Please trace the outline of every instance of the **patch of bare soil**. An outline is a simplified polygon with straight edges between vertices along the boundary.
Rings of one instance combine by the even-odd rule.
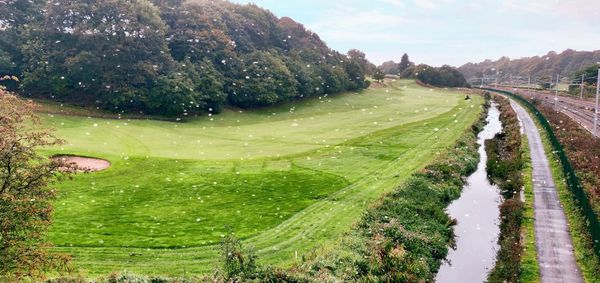
[[[384,83],[375,81],[372,81],[369,87],[369,89],[379,89],[387,87]]]

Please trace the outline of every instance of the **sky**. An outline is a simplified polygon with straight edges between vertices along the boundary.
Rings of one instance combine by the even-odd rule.
[[[376,64],[391,60],[398,62],[404,52],[408,53],[413,62],[439,66],[445,64],[456,66],[469,62],[475,62],[507,56],[513,59],[545,54],[552,50],[559,52],[569,49],[592,51],[600,49],[600,0],[377,0],[237,0],[232,0],[238,3],[253,3],[269,10],[279,17],[288,16],[301,23],[317,34],[332,48],[344,53],[348,50],[354,48],[364,51],[369,59]]]

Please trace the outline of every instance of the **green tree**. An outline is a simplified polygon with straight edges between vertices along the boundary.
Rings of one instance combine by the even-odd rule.
[[[344,88],[346,90],[355,91],[366,87],[365,82],[366,81],[365,74],[360,65],[360,63],[354,60],[349,60],[345,62],[344,67],[346,74],[347,74],[348,82]]]
[[[403,76],[415,78],[426,84],[441,87],[462,87],[467,85],[466,80],[463,75],[459,71],[452,67],[446,65],[439,68],[433,67],[423,64],[412,67],[409,67],[403,74]]]
[[[94,2],[72,1],[56,5],[48,2],[45,28],[42,32],[35,34],[28,45],[36,48],[29,52],[30,59],[24,82],[25,91],[38,96],[55,95],[63,100],[99,104],[107,108],[121,110],[135,109],[149,111],[149,106],[144,104],[153,82],[157,81],[158,77],[172,71],[174,63],[168,53],[168,48],[165,38],[166,28],[156,7],[147,1],[103,0]]]
[[[157,113],[157,112],[172,116],[179,115],[188,115],[188,109],[194,109],[195,106],[205,108],[204,99],[206,98],[203,96],[198,97],[195,91],[193,82],[184,74],[175,72],[167,75],[163,75],[159,77],[147,96],[147,103],[149,113]]]
[[[175,115],[200,113],[204,111],[217,112],[225,104],[246,107],[258,107],[292,99],[365,88],[368,84],[363,78],[374,71],[374,65],[368,62],[364,53],[353,49],[347,56],[330,49],[317,35],[289,18],[279,19],[270,12],[255,5],[241,5],[221,0],[207,1],[159,0],[101,0],[97,1],[79,0],[56,3],[43,0],[6,0],[7,5],[0,5],[0,26],[0,75],[17,74],[22,78],[21,92],[29,96],[47,98],[84,105],[99,106],[109,110]],[[192,92],[179,88],[171,95],[168,87],[191,86]],[[183,98],[189,101],[182,105]]]
[[[176,61],[181,61],[188,57],[192,62],[197,62],[206,58],[210,59],[221,60],[229,57],[234,54],[235,45],[232,40],[225,32],[222,26],[211,17],[205,6],[192,3],[184,5],[175,5],[175,8],[168,5],[161,11],[162,17],[168,27],[167,35],[169,48],[172,56]]]
[[[327,66],[323,66],[321,69],[321,76],[323,79],[322,85],[324,88],[324,92],[327,94],[337,93],[348,89],[348,85],[350,81],[346,72],[340,68]]]
[[[223,84],[224,78],[222,74],[216,70],[213,63],[210,60],[206,59],[202,61],[194,64],[189,61],[184,61],[182,71],[189,77],[193,84],[194,90],[198,95],[199,98],[202,97],[202,103],[199,101],[195,107],[199,110],[206,112],[219,113],[221,110],[222,106],[226,101],[226,97]],[[204,108],[200,107],[201,103],[205,104]],[[190,111],[193,112],[202,112],[200,111]]]
[[[365,53],[359,50],[355,49],[351,49],[348,53],[347,56],[349,60],[355,62],[360,66],[362,74],[371,75],[376,71],[376,67],[373,63],[369,62],[367,58]]]
[[[414,64],[411,62],[410,62],[408,54],[404,53],[398,66],[398,72],[401,73],[403,72],[411,66]]]
[[[296,58],[286,57],[286,65],[290,71],[294,76],[295,80],[298,82],[297,87],[297,91],[300,97],[308,97],[313,96],[319,94],[318,90],[320,85],[319,83],[320,79],[315,76],[314,68],[309,67],[303,62]]]
[[[244,61],[245,67],[240,76],[234,83],[233,93],[229,94],[229,101],[236,106],[248,108],[248,107],[265,106],[288,100],[297,97],[297,82],[292,74],[284,63],[275,52],[257,51],[244,56]]]
[[[15,75],[21,77],[23,64],[26,59],[21,49],[27,37],[32,30],[40,27],[44,20],[43,11],[46,1],[42,0],[5,0],[0,6],[0,76],[9,75]],[[16,90],[17,83],[11,80],[9,81],[4,81],[3,84],[12,90]]]
[[[156,83],[154,83],[145,103],[149,108],[149,113],[175,116],[179,115],[188,116],[207,112],[218,113],[222,104],[225,100],[225,95],[223,91],[222,79],[219,73],[215,70],[210,61],[205,60],[197,64],[192,63],[187,59],[181,63],[181,66],[173,72],[159,77]]]
[[[382,71],[378,69],[375,73],[374,72],[373,79],[374,79],[379,82],[381,82],[385,79],[385,75]]]

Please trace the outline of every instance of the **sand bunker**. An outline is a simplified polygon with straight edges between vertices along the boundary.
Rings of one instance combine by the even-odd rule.
[[[78,170],[81,171],[91,172],[100,171],[109,168],[111,164],[107,161],[102,159],[74,156],[56,156],[52,159],[59,159],[67,163],[76,165]]]

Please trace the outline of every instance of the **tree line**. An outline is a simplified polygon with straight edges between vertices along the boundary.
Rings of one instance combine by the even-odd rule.
[[[112,110],[158,115],[193,115],[209,112],[218,113],[225,105],[244,108],[261,107],[285,101],[347,91],[357,91],[369,86],[365,76],[375,69],[362,52],[355,50],[342,54],[329,48],[318,36],[290,18],[278,18],[270,12],[253,4],[241,5],[219,0],[152,0],[97,0],[54,1],[40,0],[7,0],[0,8],[0,74],[19,77],[19,82],[6,81],[2,84],[23,96],[43,98]]]
[[[403,78],[407,78],[416,79],[426,84],[441,87],[464,87],[468,86],[464,75],[454,68],[448,65],[445,65],[441,67],[434,67],[424,64],[417,65],[410,61],[409,57],[405,52],[398,64],[393,61],[384,62],[377,70],[373,77],[375,80],[382,80],[387,75],[394,75]]]

